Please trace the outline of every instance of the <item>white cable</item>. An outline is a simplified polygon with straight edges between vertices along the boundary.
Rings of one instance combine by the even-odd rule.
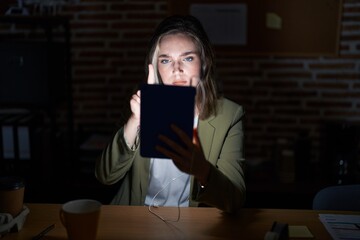
[[[167,183],[165,185],[161,190],[156,193],[152,199],[150,204],[148,208],[149,212],[153,214],[162,220],[162,221],[167,222],[178,222],[180,218],[180,206],[181,196],[179,197],[178,202],[177,208],[178,210],[177,219],[175,220],[169,220],[164,218],[160,215],[154,212],[151,208],[154,207],[159,207],[159,206],[154,204],[156,197],[163,191],[174,181],[187,174],[184,173],[172,179]]]

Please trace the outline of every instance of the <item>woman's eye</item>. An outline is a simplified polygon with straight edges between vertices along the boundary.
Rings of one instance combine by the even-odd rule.
[[[170,60],[166,59],[162,59],[161,58],[160,63],[165,64],[170,62]]]
[[[186,57],[185,60],[185,61],[189,62],[193,61],[194,58],[191,56],[190,57]]]

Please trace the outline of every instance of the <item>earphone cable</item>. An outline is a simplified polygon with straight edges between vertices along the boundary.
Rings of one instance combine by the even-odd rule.
[[[173,182],[183,176],[187,174],[184,173],[172,179],[167,183],[166,183],[164,187],[157,192],[152,199],[151,203],[148,208],[149,212],[153,214],[162,220],[162,221],[167,222],[178,222],[180,218],[181,213],[180,206],[181,196],[178,200],[177,209],[177,216],[176,220],[172,220],[166,219],[152,210],[152,207],[157,207],[159,206],[155,206],[154,203],[157,196],[163,191]],[[189,197],[188,198],[189,200]]]

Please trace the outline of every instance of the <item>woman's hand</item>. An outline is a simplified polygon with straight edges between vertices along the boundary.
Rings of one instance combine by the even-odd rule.
[[[193,140],[189,138],[185,132],[175,125],[171,125],[171,128],[184,143],[185,147],[178,144],[164,135],[159,135],[159,139],[167,145],[168,145],[168,149],[161,146],[156,146],[156,149],[163,154],[173,160],[174,164],[182,171],[195,176],[202,186],[206,186],[210,168],[210,163],[206,160],[199,141],[198,135],[196,129],[194,131],[194,136]]]
[[[130,102],[131,112],[132,110],[132,115],[131,117],[135,120],[139,121],[140,123],[140,98],[140,90],[139,90],[134,94],[132,96]],[[152,64],[149,64],[148,69],[149,74],[148,75],[147,83],[150,84],[154,84],[155,82],[154,69]]]
[[[124,137],[127,143],[130,148],[134,145],[137,135],[140,124],[140,114],[141,94],[139,89],[135,94],[133,94],[130,100],[130,106],[132,114],[127,122],[124,127]],[[155,82],[154,68],[152,64],[149,64],[148,68],[149,72],[147,82],[149,84],[154,84]]]

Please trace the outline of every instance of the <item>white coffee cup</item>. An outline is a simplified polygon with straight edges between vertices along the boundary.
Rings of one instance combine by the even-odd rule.
[[[60,210],[60,219],[67,231],[68,239],[73,240],[95,240],[97,236],[97,233],[100,216],[101,208],[101,203],[95,200],[89,199],[79,199],[77,200],[70,201],[62,205],[62,207]]]

